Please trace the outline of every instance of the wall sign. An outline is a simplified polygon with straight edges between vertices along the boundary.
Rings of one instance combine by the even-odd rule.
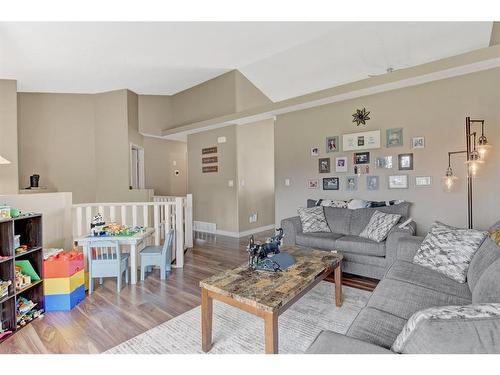
[[[380,149],[380,130],[373,131],[363,132],[347,134],[342,135],[342,145],[343,151],[367,150],[368,149]]]
[[[213,147],[204,148],[202,149],[202,153],[203,155],[207,154],[210,154],[217,153],[217,147],[215,146]]]
[[[218,161],[218,157],[216,156],[212,156],[210,157],[206,157],[202,158],[202,164],[206,164],[217,163]]]
[[[202,173],[207,173],[218,172],[218,166],[206,166],[202,167]]]

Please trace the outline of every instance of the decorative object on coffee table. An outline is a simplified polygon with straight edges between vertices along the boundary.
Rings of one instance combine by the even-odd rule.
[[[202,304],[202,349],[207,353],[212,347],[212,325],[213,299],[215,299],[260,317],[264,318],[265,344],[265,352],[269,354],[278,354],[278,317],[317,284],[333,273],[335,282],[335,300],[337,307],[342,305],[342,293],[341,289],[342,279],[342,262],[343,256],[339,253],[330,253],[318,250],[297,248],[292,246],[286,246],[281,249],[294,258],[296,263],[285,271],[276,273],[261,272],[250,270],[246,265],[220,273],[200,282]]]

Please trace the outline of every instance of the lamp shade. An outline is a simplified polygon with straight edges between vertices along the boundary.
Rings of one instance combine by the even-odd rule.
[[[6,159],[1,156],[0,157],[0,165],[5,164],[3,165],[8,164],[12,163],[10,161]]]

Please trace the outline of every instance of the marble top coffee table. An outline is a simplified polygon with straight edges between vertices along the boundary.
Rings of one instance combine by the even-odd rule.
[[[212,320],[213,298],[263,318],[265,323],[265,353],[278,353],[278,316],[316,285],[334,272],[335,290],[335,300],[337,307],[342,305],[342,254],[309,249],[303,249],[292,246],[283,246],[280,251],[286,252],[295,258],[295,264],[283,272],[274,273],[250,270],[247,265],[225,271],[200,282],[202,305],[202,351],[207,352],[211,349],[212,341]]]

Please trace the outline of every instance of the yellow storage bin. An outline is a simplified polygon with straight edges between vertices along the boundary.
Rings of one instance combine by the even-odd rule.
[[[46,295],[63,294],[69,294],[84,284],[84,270],[81,270],[70,277],[62,278],[48,278],[44,280],[44,292]]]

